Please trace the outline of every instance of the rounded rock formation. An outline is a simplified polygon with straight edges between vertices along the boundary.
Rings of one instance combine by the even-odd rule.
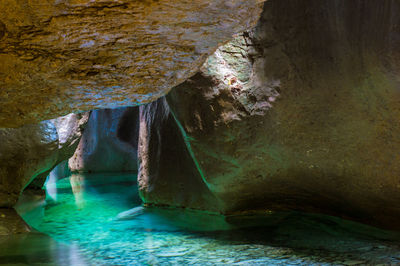
[[[36,178],[40,176],[41,179],[37,187],[42,186],[48,173],[58,164],[72,155],[79,142],[84,126],[88,118],[88,114],[71,114],[57,119],[44,121],[37,124],[26,125],[19,128],[11,129],[0,129],[0,207],[13,207],[17,201],[21,192]]]
[[[74,154],[68,161],[69,169],[73,172],[137,172],[137,159],[138,125],[139,107],[129,107],[127,108],[108,109],[96,110],[91,112],[89,120],[79,144]]]
[[[34,0],[30,1],[16,0],[2,0],[0,7],[0,79],[0,127],[14,127],[57,117],[73,112],[104,108],[113,108],[125,106],[133,106],[155,100],[197,72],[207,56],[213,53],[217,47],[230,39],[232,35],[250,28],[257,22],[264,0],[149,0],[143,1],[113,0],[80,0],[52,1]]]
[[[240,36],[230,43],[220,48],[209,58],[199,74],[172,90],[167,99],[169,107],[180,125],[194,164],[204,184],[218,200],[220,211],[227,214],[250,210],[275,211],[296,210],[329,214],[392,229],[399,229],[400,213],[400,167],[399,162],[400,136],[400,5],[398,1],[353,1],[339,0],[329,1],[273,0],[266,2],[261,20],[255,29]],[[172,184],[175,177],[160,172],[159,179]],[[164,204],[175,206],[181,205],[165,196]],[[183,197],[192,191],[183,190]],[[180,206],[196,208],[195,204]],[[151,191],[147,194],[151,202]],[[187,176],[189,184],[192,177]]]

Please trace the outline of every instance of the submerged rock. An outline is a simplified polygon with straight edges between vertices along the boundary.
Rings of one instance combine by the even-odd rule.
[[[393,229],[400,229],[400,167],[398,163],[400,143],[397,137],[400,133],[400,28],[399,1],[318,1],[271,0],[266,2],[261,20],[255,30],[243,34],[219,49],[210,57],[197,75],[175,88],[167,98],[168,106],[174,115],[186,142],[186,149],[190,151],[192,168],[198,172],[209,192],[217,198],[219,204],[205,206],[211,209],[217,207],[223,214],[251,210],[297,210],[330,214]],[[143,178],[152,189],[144,196],[145,200],[159,204],[179,205],[173,198],[163,197],[158,189],[161,182],[175,188],[174,175],[163,172],[156,177]],[[171,166],[182,168],[185,163],[181,161],[170,161]],[[169,138],[171,133],[160,133],[159,141]],[[183,198],[191,194],[191,189],[180,190]],[[187,174],[182,183],[183,189],[192,177]],[[162,151],[157,150],[159,156],[168,156]],[[187,203],[183,207],[198,207]],[[153,201],[152,196],[163,201]],[[156,149],[151,154],[156,155]]]
[[[129,220],[133,219],[138,216],[142,215],[145,211],[145,208],[141,206],[128,210],[120,213],[119,213],[116,218],[118,220]]]
[[[48,173],[59,163],[72,155],[79,142],[85,124],[88,118],[88,114],[71,114],[57,119],[44,121],[37,124],[26,125],[19,128],[11,129],[0,129],[0,207],[10,207],[14,206],[22,190],[32,182],[35,178],[40,177],[40,182],[36,186],[40,188],[43,184]]]
[[[35,0],[22,3],[12,0],[3,0],[0,9],[0,127],[13,127],[61,116],[72,112],[103,108],[111,108],[135,105],[152,101],[167,93],[170,89],[196,73],[208,55],[212,54],[219,45],[231,39],[232,35],[250,28],[257,22],[262,9],[262,0],[203,0],[191,1],[173,0],[119,1],[103,0],[81,0],[51,1]]]
[[[124,108],[97,110],[91,112],[89,120],[79,144],[74,154],[69,160],[68,166],[72,172],[137,172],[137,157],[138,127],[139,107],[130,107]]]

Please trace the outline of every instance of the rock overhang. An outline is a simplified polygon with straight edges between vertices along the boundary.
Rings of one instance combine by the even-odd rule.
[[[5,0],[0,7],[0,127],[13,127],[57,117],[69,113],[101,108],[112,108],[124,106],[133,106],[152,101],[164,95],[172,88],[196,73],[208,55],[212,54],[218,46],[226,42],[235,34],[251,28],[258,20],[264,0],[201,0],[197,1],[167,0],[150,1],[104,0],[91,1],[87,0],[47,1],[36,0],[23,3],[15,0]]]

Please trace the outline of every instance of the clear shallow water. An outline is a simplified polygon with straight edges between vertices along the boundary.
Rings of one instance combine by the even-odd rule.
[[[262,217],[230,217],[231,223],[226,223],[225,217],[190,211],[162,209],[147,209],[138,212],[137,216],[121,220],[116,218],[120,213],[141,205],[135,186],[136,176],[108,174],[93,175],[76,175],[58,181],[56,185],[48,184],[47,203],[30,208],[21,208],[20,212],[28,223],[39,231],[48,235],[54,240],[71,248],[76,259],[74,263],[57,260],[56,265],[220,265],[224,264],[247,265],[375,265],[381,263],[388,265],[400,265],[400,250],[398,241],[384,240],[370,236],[375,235],[390,239],[395,233],[382,231],[369,227],[341,221],[333,218],[310,215],[293,214],[275,217],[280,220],[271,225],[270,220]],[[254,224],[258,227],[240,228],[231,224],[242,225]]]

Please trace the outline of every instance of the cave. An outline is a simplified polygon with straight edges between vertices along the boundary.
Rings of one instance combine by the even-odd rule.
[[[50,1],[3,0],[0,4],[0,265],[400,265],[400,155],[396,148],[400,141],[400,3],[396,0],[206,0],[191,1],[171,0],[72,0]]]

